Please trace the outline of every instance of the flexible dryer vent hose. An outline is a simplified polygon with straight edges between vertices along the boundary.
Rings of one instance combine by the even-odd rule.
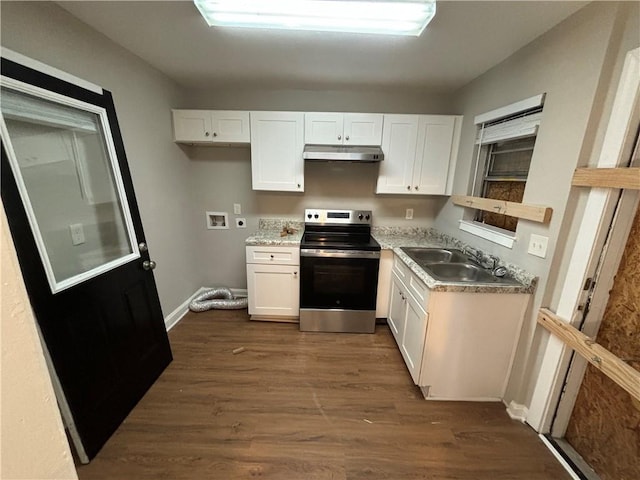
[[[189,304],[189,310],[196,312],[201,312],[213,309],[240,309],[247,308],[248,304],[248,298],[245,297],[235,298],[229,288],[223,287],[215,287],[217,288],[209,289],[196,296]]]

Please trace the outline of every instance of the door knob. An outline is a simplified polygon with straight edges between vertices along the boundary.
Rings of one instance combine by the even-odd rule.
[[[140,251],[142,252],[146,252],[148,249],[147,244],[144,242],[140,242],[138,246]]]
[[[152,270],[156,268],[156,262],[154,261],[149,260],[143,262],[143,269],[146,270]]]

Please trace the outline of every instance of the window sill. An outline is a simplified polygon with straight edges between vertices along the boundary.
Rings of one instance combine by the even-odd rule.
[[[459,228],[464,231],[471,234],[482,238],[510,249],[512,248],[516,238],[515,233],[495,227],[477,222],[474,221],[460,220],[459,224]]]

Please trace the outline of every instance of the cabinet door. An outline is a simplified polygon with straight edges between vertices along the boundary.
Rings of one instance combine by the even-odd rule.
[[[205,110],[173,110],[174,138],[174,142],[201,143],[208,143],[212,141],[212,134],[211,111]]]
[[[342,145],[343,141],[343,119],[344,117],[342,113],[331,113],[311,112],[305,114],[304,136],[306,144]]]
[[[249,143],[250,139],[249,112],[243,111],[212,111],[212,138],[213,142],[233,143]]]
[[[389,301],[388,323],[394,337],[399,347],[401,348],[404,331],[404,324],[406,317],[406,308],[407,304],[405,300],[404,292],[405,290],[402,284],[395,274],[392,274],[392,280]]]
[[[302,155],[304,147],[303,129],[304,125],[304,114],[293,112],[251,112],[251,152],[252,184],[254,190],[287,191],[304,192],[304,168]]]
[[[437,115],[422,115],[419,120],[417,148],[412,187],[415,193],[422,194],[445,195],[447,188],[447,184],[451,161],[454,139],[455,116]]]
[[[411,295],[405,295],[407,304],[405,326],[403,333],[402,342],[400,349],[413,380],[417,385],[419,381],[426,336],[428,321],[428,315],[419,305]]]
[[[416,155],[416,146],[418,130],[418,115],[384,115],[384,123],[382,143],[382,149],[385,156],[380,165],[376,193],[413,193],[412,181],[414,160]]]
[[[247,264],[248,311],[250,315],[283,316],[281,317],[299,316],[299,266],[277,265]]]
[[[350,145],[373,146],[380,146],[382,140],[383,118],[383,114],[372,114],[344,113],[344,145]]]

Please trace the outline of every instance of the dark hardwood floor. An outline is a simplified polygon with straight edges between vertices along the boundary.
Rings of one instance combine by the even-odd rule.
[[[375,335],[300,333],[295,324],[248,321],[246,311],[214,311],[188,314],[169,334],[175,359],[89,466],[78,467],[79,479],[220,479],[257,478],[290,480],[305,479],[528,479],[564,479],[569,477],[530,428],[509,418],[502,403],[426,402],[413,384],[388,327],[378,324]],[[246,350],[235,355],[232,351],[241,346]]]

